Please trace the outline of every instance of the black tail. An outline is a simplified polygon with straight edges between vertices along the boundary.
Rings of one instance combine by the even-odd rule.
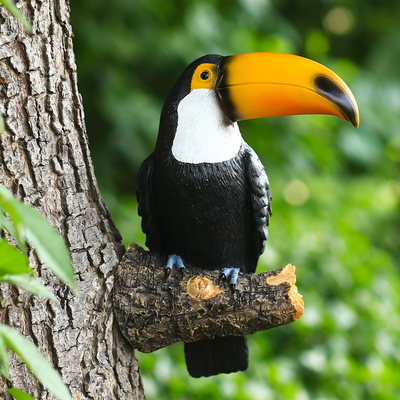
[[[246,337],[234,336],[220,337],[210,340],[203,340],[189,343],[185,343],[185,356],[188,372],[193,377],[205,377],[222,373],[228,373],[247,370],[248,364],[248,349]]]

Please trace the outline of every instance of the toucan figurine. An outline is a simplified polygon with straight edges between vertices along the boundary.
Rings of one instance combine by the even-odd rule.
[[[272,213],[269,182],[263,166],[253,149],[243,140],[237,121],[256,118],[298,114],[331,114],[351,122],[356,128],[360,124],[357,104],[349,88],[335,73],[318,63],[299,56],[277,53],[249,53],[232,56],[205,55],[189,65],[175,84],[162,109],[158,136],[154,152],[145,160],[139,172],[137,192],[139,213],[149,250],[166,254],[166,274],[174,267],[184,269],[184,261],[207,270],[221,269],[221,276],[234,286],[240,272],[254,273],[268,235],[267,227]],[[232,336],[185,343],[185,356],[190,376],[199,377],[246,370],[248,366],[248,348],[246,337]]]

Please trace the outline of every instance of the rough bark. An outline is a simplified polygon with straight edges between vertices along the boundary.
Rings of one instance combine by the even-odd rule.
[[[60,299],[60,305],[32,296],[21,290],[3,285],[0,289],[4,302],[0,312],[0,321],[11,325],[32,339],[61,374],[75,399],[144,399],[138,365],[131,348],[123,338],[114,320],[111,298],[114,278],[113,271],[124,251],[119,234],[104,204],[98,189],[89,153],[81,99],[77,87],[77,76],[72,43],[73,36],[69,20],[69,4],[67,0],[24,0],[16,3],[33,25],[33,36],[28,36],[19,23],[0,6],[0,111],[4,118],[6,131],[0,138],[0,183],[11,189],[18,198],[36,207],[64,236],[71,252],[78,282],[78,293],[73,295],[30,253],[30,262],[42,280]],[[11,374],[15,387],[25,390],[36,399],[54,399],[33,377],[17,359],[13,358]],[[0,377],[0,398],[10,398],[5,393],[8,383]]]
[[[234,293],[229,284],[219,281],[219,271],[205,271],[185,263],[186,267],[183,273],[174,268],[166,280],[165,269],[166,257],[156,253],[147,252],[133,243],[124,256],[115,273],[115,284],[114,303],[116,311],[116,317],[123,333],[135,349],[145,352],[154,351],[178,341],[188,342],[220,336],[242,336],[295,321],[303,315],[304,303],[295,285],[296,279],[294,266],[288,265],[277,270],[258,274],[240,274]]]

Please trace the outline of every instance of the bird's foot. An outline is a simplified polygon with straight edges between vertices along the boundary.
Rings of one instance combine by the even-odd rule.
[[[221,269],[221,272],[220,279],[225,280],[229,278],[229,282],[232,288],[235,290],[238,277],[239,271],[240,273],[240,268],[226,267],[225,267]]]
[[[175,254],[171,254],[173,255],[169,255],[167,261],[165,268],[166,277],[168,277],[170,274],[173,267],[174,266],[176,266],[179,270],[184,271],[182,270],[186,267],[185,266],[181,257]]]

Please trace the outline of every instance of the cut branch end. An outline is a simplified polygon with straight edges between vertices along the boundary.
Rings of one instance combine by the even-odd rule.
[[[288,294],[293,306],[296,310],[296,314],[293,320],[298,320],[304,313],[304,302],[301,295],[298,291],[296,284],[296,274],[295,276],[296,267],[288,263],[278,274],[267,277],[267,285],[275,285],[286,284],[290,286]]]

